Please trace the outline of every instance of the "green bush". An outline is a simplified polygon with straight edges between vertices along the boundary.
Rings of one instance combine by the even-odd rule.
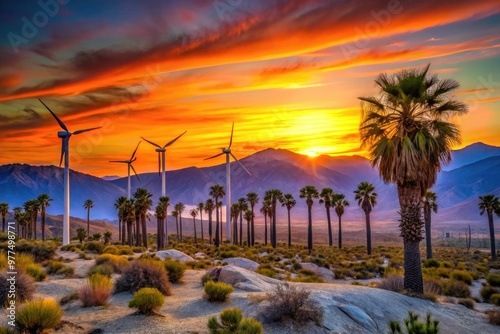
[[[208,301],[213,302],[223,302],[227,300],[229,296],[234,290],[233,286],[222,282],[207,281],[204,286],[205,297]]]
[[[35,258],[36,263],[40,263],[44,261],[51,260],[54,256],[57,248],[57,244],[53,242],[49,241],[29,241],[23,240],[17,242],[16,247],[17,253],[23,253],[30,254]]]
[[[170,282],[175,283],[179,282],[181,279],[184,273],[186,268],[185,265],[177,260],[167,259],[165,259],[164,263],[166,271],[167,271]]]
[[[201,280],[203,285],[209,281],[213,281],[213,280],[210,274],[209,273],[205,273],[202,277],[202,279]]]
[[[46,265],[46,268],[47,274],[52,275],[63,275],[66,277],[71,277],[74,273],[74,268],[66,265],[62,262],[58,261],[48,261]]]
[[[440,266],[440,262],[437,260],[433,258],[432,258],[425,261],[424,260],[423,266],[426,268],[439,268]]]
[[[495,293],[490,296],[490,299],[491,303],[497,306],[500,306],[500,293]]]
[[[27,274],[22,271],[19,271],[16,277],[16,297],[18,302],[24,302],[30,300],[32,296],[35,291],[35,287],[34,280]],[[8,296],[10,288],[10,281],[7,280],[11,277],[7,273],[7,271],[2,271],[0,274],[0,303],[1,303],[0,307],[5,307],[8,301]]]
[[[453,271],[451,274],[451,279],[458,281],[461,281],[467,284],[467,285],[471,285],[473,280],[473,277],[466,271]]]
[[[132,251],[135,253],[142,253],[146,251],[146,248],[145,248],[141,246],[134,246],[136,247],[132,247]]]
[[[407,332],[407,334],[439,334],[439,320],[432,319],[430,313],[427,314],[425,323],[419,322],[418,320],[419,316],[409,310],[408,314],[408,318],[404,320],[404,324]],[[390,334],[403,334],[400,323],[392,320],[389,322]]]
[[[108,264],[112,267],[114,272],[120,273],[129,265],[129,261],[124,257],[119,255],[107,254],[102,254],[104,255],[97,256],[96,259],[96,265]]]
[[[263,333],[263,329],[262,324],[258,321],[252,318],[243,318],[243,315],[240,309],[236,308],[230,308],[232,309],[227,309],[221,312],[220,316],[220,321],[215,317],[209,318],[207,325],[209,329],[211,334],[228,334],[232,333],[243,334],[259,334]]]
[[[47,273],[38,265],[28,265],[25,270],[27,274],[33,278],[34,280],[38,282],[42,281],[47,277]]]
[[[60,322],[63,313],[58,303],[53,299],[40,299],[42,300],[33,301],[26,304],[22,309],[18,311],[16,319],[16,324],[21,331],[26,331],[30,333],[40,333],[57,326]]]
[[[165,295],[171,295],[171,286],[165,269],[161,261],[143,261],[135,260],[122,272],[122,274],[116,283],[115,292],[118,293],[126,291],[135,292],[146,287],[155,288]]]
[[[62,297],[59,302],[60,305],[65,305],[71,302],[71,301],[78,300],[79,298],[78,291],[74,291]]]
[[[103,254],[107,254],[120,255],[121,253],[119,249],[115,246],[108,246],[103,249]]]
[[[102,253],[104,249],[104,245],[101,242],[97,241],[89,241],[84,244],[83,250],[99,254],[103,254]]]
[[[454,281],[452,280],[445,283],[443,289],[443,294],[446,296],[451,296],[459,298],[469,298],[471,294],[469,288],[467,284],[461,281]]]
[[[496,287],[500,287],[500,275],[498,274],[491,274],[487,276],[487,281],[491,286]]]
[[[164,297],[162,293],[158,289],[154,288],[142,288],[136,292],[131,300],[130,299],[129,306],[131,308],[137,308],[139,313],[148,315],[152,314],[163,305],[164,301]]]
[[[498,294],[499,292],[500,291],[496,288],[491,286],[485,286],[480,290],[480,294],[484,301],[490,301],[490,297],[494,294]]]
[[[98,265],[95,265],[97,266],[91,268],[86,274],[87,277],[92,275],[95,274],[100,274],[104,276],[111,277],[114,271],[112,266],[108,264],[102,264]]]
[[[94,274],[88,277],[87,283],[78,290],[78,295],[80,300],[82,301],[83,307],[100,306],[107,305],[108,301],[111,296],[113,287],[113,281],[109,277],[99,274]]]
[[[15,332],[11,329],[5,326],[0,326],[0,334],[15,334]]]

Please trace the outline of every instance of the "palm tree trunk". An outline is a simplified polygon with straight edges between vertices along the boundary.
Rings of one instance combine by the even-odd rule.
[[[233,231],[232,236],[233,236],[232,241],[233,239],[233,244],[237,244],[238,238],[237,239],[238,231],[237,233],[238,229],[237,223],[238,225],[238,219],[237,217],[233,217],[233,224],[232,222],[233,227]]]
[[[212,244],[212,237],[213,233],[212,228],[212,212],[209,212],[209,223],[208,227],[209,231],[209,242],[211,246]]]
[[[45,239],[45,228],[46,212],[45,207],[42,207],[41,218],[41,231],[42,241],[46,240]],[[5,223],[5,218],[4,221]]]
[[[369,213],[365,213],[366,224],[367,244],[367,254],[370,255],[372,254],[372,250],[371,235],[371,228],[370,219],[370,215]]]
[[[255,226],[254,221],[255,217],[254,216],[254,207],[252,204],[251,210],[252,214],[251,227],[251,245],[254,246],[255,242]]]
[[[329,246],[331,247],[333,244],[332,228],[331,223],[330,209],[328,206],[326,209],[327,216],[328,228]]]
[[[220,233],[220,243],[222,243],[224,239],[223,238],[223,232],[224,228],[223,227],[223,222],[222,220],[223,216],[222,207],[221,205],[220,212],[220,219],[219,223],[220,225],[219,229]],[[227,208],[228,210],[230,209],[228,208]],[[229,237],[228,235],[227,237]]]
[[[264,232],[265,240],[265,245],[267,245],[268,241],[268,233],[267,218],[267,213],[264,213],[265,223],[265,234]]]
[[[420,243],[418,242],[404,241],[404,288],[411,291],[422,294],[423,292],[423,281],[421,267],[420,251],[419,247]]]
[[[132,222],[127,222],[128,236],[128,245],[131,246],[132,246],[133,242],[132,235],[133,225],[132,227]]]
[[[6,222],[6,217],[3,213],[2,215],[2,232],[5,232]]]
[[[118,239],[119,241],[123,240],[121,239],[122,231],[121,225],[121,221],[119,218],[118,223],[118,233],[119,231]]]
[[[338,236],[338,245],[339,249],[342,249],[342,231],[341,216],[339,216],[339,221],[338,225],[339,229]]]
[[[162,248],[164,248],[168,246],[168,217],[166,214],[165,217],[162,222],[162,223],[164,226],[164,236]]]
[[[148,239],[147,230],[146,219],[146,215],[144,212],[142,215],[141,213],[141,218],[142,236],[142,240],[144,247],[148,248]]]
[[[183,242],[183,238],[182,223],[182,217],[180,213],[179,214],[179,224],[180,238],[180,242]]]
[[[193,220],[194,234],[194,242],[197,243],[197,237],[196,224],[196,220],[193,216]]]
[[[291,215],[290,211],[292,210],[288,209],[288,246],[291,247]]]
[[[89,238],[90,234],[90,208],[88,208],[87,211],[87,238]]]
[[[160,218],[157,217],[157,234],[156,238],[157,246],[157,250],[160,250],[161,248],[161,229]]]
[[[219,247],[220,242],[219,227],[219,209],[217,208],[218,198],[215,198],[216,208],[216,223],[215,240],[215,246],[218,247]]]
[[[240,214],[240,218],[239,233],[239,245],[242,246],[242,238],[243,222],[243,213],[241,210]]]
[[[251,245],[251,219],[249,220],[247,220],[247,246],[250,247]]]
[[[433,257],[432,252],[431,232],[431,213],[429,212],[425,212],[425,224],[426,244],[426,251],[427,259],[431,259]]]
[[[140,220],[138,216],[136,216],[135,221],[136,222],[135,225],[135,244],[136,246],[140,246]]]
[[[37,223],[37,219],[38,211],[35,211],[34,216],[33,227],[34,239],[37,240],[37,229],[36,227]]]
[[[204,234],[203,223],[202,214],[202,210],[200,210],[200,214],[201,230],[201,234],[202,244],[204,240]]]
[[[273,219],[272,226],[273,224],[272,239],[272,244],[273,248],[276,248],[277,244],[277,234],[276,227],[277,229],[276,222],[276,199],[273,199],[273,204],[272,202],[273,210]]]
[[[177,240],[179,243],[180,239],[179,228],[178,217],[176,217],[176,226]]]
[[[496,253],[495,234],[494,230],[493,213],[488,211],[489,233],[490,231],[490,241],[491,253],[492,261],[495,261],[497,258]]]
[[[120,218],[119,219],[121,222],[122,231],[121,236],[121,243],[124,244],[125,244],[126,238],[126,222],[124,221]]]
[[[312,236],[312,206],[310,205],[308,205],[308,250],[310,255],[312,252],[313,243]]]

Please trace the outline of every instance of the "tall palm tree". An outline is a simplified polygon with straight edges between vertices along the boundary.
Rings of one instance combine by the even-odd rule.
[[[216,184],[210,187],[209,196],[211,196],[214,200],[215,205],[216,203],[216,221],[215,242],[215,246],[219,248],[221,237],[220,239],[219,230],[219,212],[218,207],[219,199],[223,198],[225,196],[225,192],[224,187],[218,184]]]
[[[209,218],[209,222],[208,226],[209,232],[209,239],[210,246],[212,243],[212,236],[213,232],[212,225],[212,215],[214,208],[215,210],[215,205],[213,200],[209,198],[209,199],[206,200],[204,207],[204,211],[208,214]]]
[[[179,242],[180,241],[179,228],[179,221],[178,223],[179,214],[177,210],[176,211],[175,207],[174,205],[174,209],[171,214],[175,218],[176,222],[177,241]]]
[[[163,231],[164,233],[163,226],[165,218],[165,209],[164,204],[160,202],[156,207],[155,210],[155,215],[157,219],[157,250],[164,248],[163,242],[164,240]]]
[[[122,244],[126,243],[125,242],[126,236],[126,224],[123,218],[123,208],[124,202],[128,199],[124,196],[120,196],[122,197],[117,198],[114,204],[114,205],[118,212],[118,219],[119,239],[120,239]]]
[[[432,253],[431,226],[431,215],[433,210],[436,214],[438,210],[437,197],[436,193],[428,189],[423,196],[423,205],[425,225],[426,243],[427,260],[433,257]]]
[[[400,229],[404,244],[404,288],[417,293],[423,293],[423,284],[419,244],[422,239],[421,199],[427,189],[431,188],[435,182],[442,165],[451,162],[451,148],[460,143],[460,132],[458,127],[449,121],[455,116],[467,113],[466,105],[455,100],[452,94],[460,85],[452,79],[439,80],[437,75],[429,75],[429,65],[421,69],[406,69],[392,75],[380,74],[374,81],[380,89],[378,97],[360,97],[361,102],[362,120],[360,127],[361,146],[367,147],[372,161],[372,165],[377,167],[382,180],[387,183],[396,183],[400,207]]]
[[[17,225],[18,234],[19,233],[20,233],[19,237],[23,237],[23,235],[21,232],[21,228],[20,219],[21,221],[22,208],[20,207],[14,207],[13,210],[14,215],[14,219]]]
[[[247,224],[247,230],[250,230],[249,226],[251,225],[251,222],[253,218],[253,213],[251,210],[247,209],[244,214],[243,217],[245,220]],[[247,234],[247,245],[250,246],[251,239],[249,234]]]
[[[24,238],[27,239],[28,237],[28,232],[29,234],[31,230],[30,225],[32,222],[32,215],[29,211],[25,211],[25,212],[20,213],[19,218],[19,225],[23,226],[22,227],[22,233]]]
[[[377,202],[377,193],[374,192],[374,187],[371,183],[363,181],[358,186],[358,187],[354,192],[355,196],[355,200],[357,200],[359,205],[365,213],[366,230],[367,238],[367,254],[370,255],[372,254],[371,233],[371,229],[370,214],[373,208]]]
[[[159,198],[159,202],[165,210],[164,214],[164,218],[161,222],[161,227],[162,240],[161,244],[164,249],[166,244],[168,247],[168,231],[167,227],[168,221],[168,208],[170,205],[170,198],[167,196],[160,196]]]
[[[26,216],[30,218],[28,222],[24,221],[23,222],[27,223],[25,224],[27,232],[27,238],[31,239],[32,238],[33,226],[35,223],[36,217],[35,213],[38,209],[36,200],[29,200],[25,202],[24,202],[23,206],[26,213]]]
[[[329,247],[333,246],[333,236],[331,222],[330,207],[331,209],[334,193],[332,189],[333,188],[323,188],[319,196],[320,198],[319,203],[325,205],[326,212],[327,216],[328,229]]]
[[[287,208],[288,218],[288,245],[290,248],[291,244],[291,210],[296,204],[296,200],[294,199],[292,194],[286,194],[282,196],[281,196],[279,200],[282,205],[282,206]]]
[[[51,203],[49,203],[53,200],[48,194],[44,193],[40,194],[37,198],[38,203],[39,202],[41,214],[41,232],[42,240],[45,240],[45,233],[46,213],[46,208],[49,207]]]
[[[3,203],[0,203],[0,213],[2,216],[2,232],[5,232],[6,226],[6,215],[8,212],[9,208],[9,204],[5,202],[1,202]]]
[[[194,240],[196,244],[197,242],[197,237],[196,222],[196,218],[198,215],[198,209],[196,208],[194,208],[190,210],[190,215],[192,216],[193,220],[194,236]]]
[[[341,219],[346,207],[350,205],[350,204],[345,198],[344,194],[334,194],[332,204],[338,217],[338,224],[339,228],[338,237],[338,246],[340,250],[342,247],[342,226]]]
[[[201,203],[198,203],[197,208],[199,212],[200,216],[201,228],[201,234],[202,244],[204,241],[204,237],[203,220],[203,212],[205,208],[205,204],[203,202],[199,202]]]
[[[271,210],[271,204],[270,200],[265,199],[260,210],[260,211],[264,216],[264,244],[267,245],[268,241],[268,229],[267,218]]]
[[[257,193],[253,192],[249,192],[247,195],[247,201],[250,206],[250,207],[252,214],[252,218],[251,225],[249,233],[251,235],[250,242],[251,246],[255,246],[255,216],[254,209],[259,200],[259,197]]]
[[[499,198],[491,194],[487,194],[489,195],[484,195],[479,197],[480,201],[479,206],[481,216],[486,212],[488,216],[489,228],[490,233],[490,237],[491,257],[493,261],[497,259],[496,252],[496,246],[494,226],[493,217],[493,213],[500,217],[500,202]]]
[[[83,206],[87,211],[87,238],[89,238],[90,234],[90,211],[94,206],[94,204],[92,200],[91,199],[87,199],[84,203]]]
[[[273,248],[276,248],[277,244],[277,228],[276,215],[277,211],[276,209],[278,200],[284,194],[278,189],[271,189],[265,192],[265,199],[266,199],[270,200],[271,204],[272,215],[271,228],[271,243]]]
[[[153,204],[152,197],[153,196],[147,189],[143,188],[137,188],[133,195],[135,202],[135,207],[139,214],[140,219],[140,223],[142,230],[142,245],[147,248],[148,246],[147,224],[146,219],[147,212],[148,212]]]
[[[319,194],[317,189],[313,186],[306,186],[300,189],[300,198],[306,199],[306,203],[308,207],[308,248],[309,254],[311,254],[313,245],[312,226],[312,207],[314,203],[314,198],[319,198]]]
[[[185,209],[185,207],[184,203],[180,202],[178,202],[174,207],[177,212],[179,219],[179,230],[180,236],[179,241],[182,242],[183,242],[183,238],[182,223],[182,214]]]
[[[223,240],[223,230],[224,232],[223,223],[223,216],[224,218],[223,211],[223,203],[224,202],[220,201],[217,203],[217,207],[219,211],[220,216],[219,232],[220,230],[220,239],[219,239],[222,244]],[[229,238],[228,236],[227,238]]]
[[[243,243],[242,237],[243,235],[243,215],[246,210],[248,210],[248,206],[246,198],[242,197],[240,199],[239,197],[237,204],[238,204],[239,216],[240,220],[239,231],[239,241],[240,247]]]
[[[135,215],[136,217],[136,210],[134,200],[125,198],[125,201],[123,202],[121,206],[122,220],[122,224],[126,225],[127,229],[128,245],[131,246],[133,245],[133,225],[136,220]]]
[[[238,207],[239,207],[238,203],[233,203],[231,206],[231,217],[233,226],[232,233],[232,239],[234,244],[237,244],[238,237],[238,225],[239,211]]]

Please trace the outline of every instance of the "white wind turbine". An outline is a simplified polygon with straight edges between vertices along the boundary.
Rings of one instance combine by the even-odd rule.
[[[142,137],[141,138],[152,145],[156,147],[156,152],[158,152],[158,162],[159,174],[161,169],[162,185],[162,196],[166,196],[166,147],[170,146],[171,145],[187,132],[186,130],[184,133],[183,133],[166,144],[163,147],[157,144]],[[161,158],[160,156],[161,153]]]
[[[134,168],[132,164],[132,163],[138,159],[135,156],[136,153],[139,146],[141,142],[139,142],[130,159],[128,160],[110,161],[108,162],[119,163],[126,163],[128,166],[128,199],[131,199],[131,177],[130,179],[131,173],[131,169],[132,169],[140,183],[140,181],[139,177]]]
[[[229,240],[231,234],[230,229],[231,215],[230,211],[231,205],[231,192],[230,169],[230,156],[241,166],[246,173],[251,176],[251,174],[243,165],[234,155],[231,151],[231,147],[232,143],[234,127],[234,121],[232,127],[229,145],[227,148],[221,148],[223,152],[214,156],[204,159],[205,160],[213,159],[222,155],[226,153],[226,239]]]
[[[39,99],[39,101],[43,104],[56,120],[60,126],[64,131],[58,131],[58,137],[62,139],[62,144],[60,161],[59,168],[61,165],[64,156],[64,205],[63,228],[63,245],[68,245],[70,242],[70,224],[69,220],[70,214],[70,191],[69,168],[69,141],[71,136],[101,128],[100,127],[88,128],[89,129],[78,130],[72,133],[68,129],[64,123],[54,114],[49,107]]]

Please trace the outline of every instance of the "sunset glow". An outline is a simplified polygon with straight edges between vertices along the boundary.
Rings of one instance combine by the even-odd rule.
[[[27,37],[24,17],[32,23],[37,12],[44,12],[38,1],[6,2],[1,4],[0,85],[0,134],[2,151],[0,164],[17,162],[43,165],[58,164],[60,152],[59,126],[37,99],[41,99],[73,130],[102,125],[100,130],[71,138],[71,168],[98,176],[126,174],[126,167],[107,161],[128,159],[142,136],[163,144],[187,130],[186,134],[167,150],[167,170],[224,163],[223,159],[204,160],[228,144],[232,121],[235,125],[232,150],[240,159],[269,147],[286,149],[309,156],[366,154],[360,146],[358,131],[360,116],[358,96],[377,94],[373,81],[378,74],[431,63],[431,71],[443,78],[453,78],[462,85],[454,97],[469,104],[470,114],[455,121],[462,127],[463,146],[479,141],[500,146],[500,8],[497,1],[335,1],[320,0],[296,1],[214,1],[123,1],[118,5],[101,1],[69,1],[65,4],[58,3],[44,25],[34,26],[37,32]],[[139,173],[157,171],[157,157],[153,147],[143,141],[138,152],[135,167]]]

